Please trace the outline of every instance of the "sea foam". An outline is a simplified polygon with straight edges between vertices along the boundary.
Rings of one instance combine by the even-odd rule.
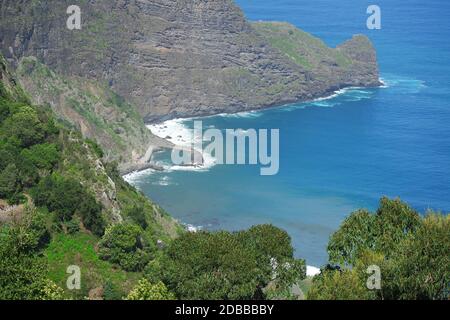
[[[198,143],[202,143],[201,138],[194,136],[194,130],[187,125],[187,121],[192,121],[192,119],[173,119],[157,124],[147,125],[147,128],[155,135],[171,142],[179,147],[186,147],[187,149],[191,149],[193,144]],[[168,172],[175,171],[207,171],[217,163],[217,160],[210,154],[206,153],[201,150],[195,150],[203,154],[203,165],[187,166],[174,165],[167,163],[157,163],[160,165]]]

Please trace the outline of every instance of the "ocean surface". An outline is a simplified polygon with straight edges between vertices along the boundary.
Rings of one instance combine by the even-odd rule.
[[[411,1],[387,0],[367,1],[295,0],[237,0],[249,20],[270,20],[287,21],[321,38],[332,47],[359,33],[368,35],[376,46],[382,78],[386,85],[382,88],[348,90],[330,99],[287,106],[266,111],[202,118],[204,127],[227,128],[280,128],[280,172],[274,176],[260,176],[258,166],[209,166],[201,170],[185,170],[175,167],[165,172],[145,171],[126,178],[183,223],[211,230],[221,229],[234,230],[243,229],[255,224],[271,223],[288,231],[296,250],[296,256],[306,259],[309,265],[321,266],[327,262],[326,246],[330,235],[351,212],[359,208],[376,209],[381,196],[400,197],[423,214],[429,208],[450,212],[450,1],[443,0]],[[186,139],[193,120],[180,121],[176,120],[152,129],[163,134],[171,133]],[[366,8],[372,4],[380,5],[382,15],[382,30],[368,30],[366,26]],[[156,159],[167,166],[168,154],[158,154]]]

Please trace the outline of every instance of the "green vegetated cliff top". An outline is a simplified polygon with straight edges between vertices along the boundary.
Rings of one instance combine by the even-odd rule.
[[[292,24],[281,22],[256,22],[251,25],[273,46],[278,49],[290,59],[308,70],[315,68],[326,61],[334,62],[338,66],[344,68],[349,67],[353,61],[350,58],[337,50],[330,48],[321,40],[299,29]]]

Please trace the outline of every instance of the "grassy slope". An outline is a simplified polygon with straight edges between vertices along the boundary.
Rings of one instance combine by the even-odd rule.
[[[70,291],[66,289],[65,292],[69,297],[81,299],[88,296],[89,290],[105,286],[106,283],[116,298],[122,297],[127,294],[140,278],[140,274],[136,273],[126,272],[116,267],[110,263],[99,258],[95,247],[99,239],[92,235],[81,233],[72,235],[58,234],[54,236],[49,246],[45,249],[44,254],[49,264],[49,270],[48,277],[62,288],[66,288],[66,283],[69,274],[66,273],[68,266],[73,265],[79,266],[81,270],[81,290]]]
[[[297,64],[309,70],[316,68],[324,61],[328,61],[335,62],[339,67],[346,68],[351,64],[351,59],[338,51],[329,47],[321,40],[312,36],[312,35],[303,31],[288,23],[280,22],[257,22],[252,24],[256,31],[266,38],[271,45],[279,50]]]

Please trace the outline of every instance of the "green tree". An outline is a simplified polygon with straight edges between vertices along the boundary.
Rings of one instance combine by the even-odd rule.
[[[107,228],[103,237],[99,243],[100,251],[100,257],[113,263],[117,264],[126,271],[138,271],[143,269],[149,259],[148,254],[143,250],[143,245],[141,239],[142,229],[137,225],[126,223],[123,223],[114,225]]]
[[[51,170],[59,160],[59,152],[56,145],[49,143],[41,144],[32,146],[28,149],[24,149],[21,154],[24,158],[28,160],[35,166],[40,169]]]
[[[393,200],[383,198],[380,202],[380,206],[375,215],[363,210],[353,213],[343,223],[339,230],[334,233],[330,239],[328,249],[331,262],[340,264],[341,269],[325,269],[320,276],[315,277],[312,287],[307,297],[311,299],[352,299],[356,298],[371,299],[447,299],[450,279],[450,221],[448,215],[432,214],[422,218],[406,204],[397,199]],[[381,269],[381,290],[366,290],[366,282],[368,278],[367,267],[374,265]]]
[[[237,235],[240,240],[256,254],[257,262],[261,271],[260,288],[266,287],[271,281],[272,287],[276,287],[276,291],[289,291],[291,286],[298,281],[306,278],[306,265],[304,260],[295,260],[293,257],[293,249],[290,236],[287,232],[272,225],[265,224],[251,227],[250,229],[238,233]]]
[[[0,198],[9,198],[13,196],[17,192],[20,190],[20,187],[18,179],[18,171],[16,165],[13,163],[7,165],[5,169],[0,173]]]
[[[147,279],[141,279],[138,283],[130,292],[126,298],[126,300],[174,300],[175,296],[169,292],[166,286],[161,282],[155,284],[151,284]]]
[[[146,221],[145,211],[143,207],[141,206],[136,206],[136,205],[132,207],[132,208],[128,210],[127,215],[136,223],[144,229],[146,229],[148,226],[147,219]]]
[[[238,234],[246,244],[257,252],[261,259],[269,259],[273,258],[281,261],[281,260],[293,257],[293,248],[291,244],[291,239],[287,232],[272,225],[265,224],[251,227],[251,228]]]
[[[9,106],[7,100],[2,97],[4,95],[0,95],[0,124],[8,117],[10,113]],[[0,82],[0,88],[2,88],[2,84]]]
[[[162,280],[179,299],[251,299],[264,297],[263,289],[272,281],[279,281],[278,285],[284,288],[305,277],[305,269],[304,261],[292,259],[292,246],[281,249],[275,245],[275,239],[285,239],[279,243],[283,247],[283,241],[287,239],[285,233],[271,226],[257,226],[246,232],[232,233],[223,231],[212,233],[207,232],[187,233],[174,240],[160,258],[151,262],[146,269],[146,274],[152,279]],[[266,241],[263,235],[268,232]]]
[[[382,198],[376,214],[372,214],[365,210],[359,210],[351,214],[342,224],[338,231],[335,232],[330,239],[328,246],[328,251],[331,263],[352,265],[356,263],[359,254],[364,250],[370,250],[382,253],[388,258],[397,244],[420,225],[420,217],[418,213],[413,210],[407,205],[398,199],[392,200],[386,198]]]
[[[47,267],[46,260],[37,254],[34,250],[36,246],[36,237],[33,235],[28,235],[28,230],[22,226],[12,226],[0,228],[0,300],[35,300],[41,298],[41,294],[46,282],[45,276],[47,272]]]
[[[53,175],[43,178],[35,188],[31,192],[36,205],[46,207],[51,212],[57,212],[57,218],[61,221],[69,221],[75,212],[84,196],[81,185],[76,181],[72,179],[69,179],[54,173]]]
[[[200,232],[185,234],[171,243],[158,266],[162,268],[159,271],[163,282],[181,299],[249,299],[254,296],[258,288],[258,281],[261,277],[256,258],[255,252],[249,249],[232,234],[227,232],[220,232],[214,233]],[[154,269],[149,273],[154,275]]]
[[[16,108],[15,112],[3,121],[3,124],[0,132],[2,133],[3,137],[8,139],[12,138],[19,142],[21,147],[28,147],[43,142],[46,134],[45,127],[38,117],[36,110],[29,106],[22,105],[22,106]]]
[[[20,152],[20,148],[12,144],[0,140],[0,159],[2,159],[2,161],[0,161],[0,172],[4,170],[9,164],[13,164],[17,162],[18,156]]]
[[[91,194],[87,192],[79,182],[71,178],[67,178],[55,173],[50,176],[43,178],[31,193],[37,206],[45,207],[51,212],[55,212],[58,222],[67,222],[71,220],[75,214],[79,214],[86,228],[98,235],[102,235],[104,231],[104,221],[101,215],[102,207]]]
[[[396,259],[391,259],[386,274],[386,278],[390,281],[385,281],[384,290],[386,298],[391,299],[411,299],[415,300],[429,299],[433,300],[440,299],[448,300],[450,296],[450,216],[434,213],[430,213],[423,220],[421,225],[414,234],[410,234],[398,244],[394,255]]]
[[[80,215],[82,219],[84,226],[90,230],[95,234],[99,236],[103,236],[105,229],[105,222],[101,214],[102,210],[102,205],[98,203],[93,196],[84,192],[84,196],[77,209],[77,211]]]

